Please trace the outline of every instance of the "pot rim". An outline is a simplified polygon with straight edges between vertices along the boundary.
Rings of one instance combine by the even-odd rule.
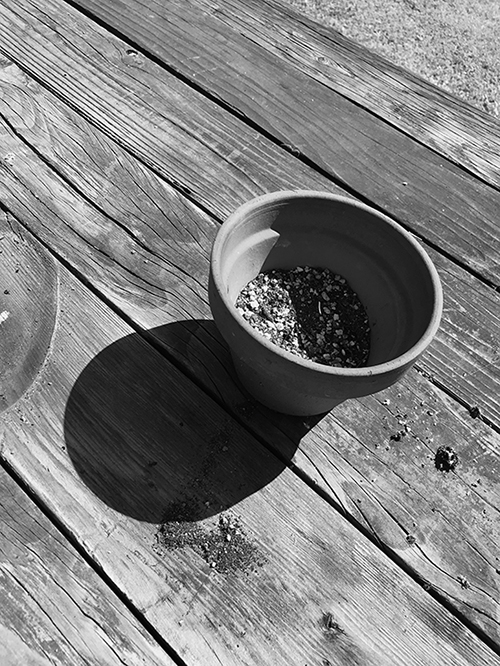
[[[258,196],[243,204],[230,214],[219,229],[212,247],[210,266],[214,283],[225,306],[242,329],[256,341],[272,352],[303,368],[320,372],[334,376],[355,377],[381,375],[412,364],[422,354],[432,341],[440,325],[443,307],[443,292],[438,272],[428,254],[414,236],[400,224],[376,209],[348,196],[325,191],[307,190],[282,190]],[[425,265],[430,276],[434,294],[434,305],[428,325],[417,343],[400,356],[381,364],[352,368],[334,367],[303,358],[283,349],[260,334],[245,320],[231,301],[221,278],[220,261],[221,248],[232,229],[247,213],[270,203],[301,198],[331,200],[344,203],[372,214],[391,226],[397,231],[410,243],[420,256]]]

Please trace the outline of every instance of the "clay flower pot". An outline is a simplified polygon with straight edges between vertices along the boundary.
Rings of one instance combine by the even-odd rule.
[[[310,415],[326,412],[344,400],[377,392],[395,383],[420,356],[431,342],[439,326],[442,309],[442,290],[438,274],[429,257],[412,235],[388,217],[354,200],[333,194],[310,191],[284,191],[259,197],[241,206],[221,226],[212,249],[209,284],[210,306],[218,329],[229,346],[238,376],[250,394],[272,409],[289,414]],[[327,268],[343,276],[358,295],[366,310],[370,324],[370,354],[366,366],[357,368],[332,367],[304,359],[278,347],[258,333],[237,311],[235,302],[241,290],[262,271],[274,268],[288,269],[305,265]]]

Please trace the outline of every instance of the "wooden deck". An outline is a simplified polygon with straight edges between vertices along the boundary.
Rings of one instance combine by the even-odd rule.
[[[500,123],[271,0],[0,0],[0,507],[0,666],[95,665],[448,666],[500,666]],[[219,224],[239,205],[257,195],[281,189],[311,189],[347,193],[387,213],[415,235],[433,258],[443,284],[445,300],[442,326],[432,346],[402,381],[384,392],[344,403],[324,417],[304,419],[276,414],[252,401],[237,383],[228,352],[211,318],[207,297],[208,257]],[[439,446],[452,446],[460,461],[453,472],[438,471],[434,457]]]

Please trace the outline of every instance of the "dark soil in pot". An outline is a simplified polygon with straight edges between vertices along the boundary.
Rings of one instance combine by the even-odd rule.
[[[334,367],[361,367],[366,365],[370,350],[370,329],[367,314],[359,298],[343,277],[323,268],[304,266],[291,269],[278,269],[262,272],[243,289],[236,300],[237,309],[250,325],[266,338],[283,349],[303,358]]]

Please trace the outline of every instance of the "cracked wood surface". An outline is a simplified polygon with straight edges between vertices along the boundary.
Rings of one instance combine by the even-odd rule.
[[[275,0],[229,0],[222,3],[215,0],[188,0],[193,4],[275,55],[335,91],[365,108],[419,142],[427,146],[496,187],[500,187],[500,125],[498,120],[371,51],[353,42],[334,30],[325,27],[295,12],[289,7]],[[79,4],[102,16],[112,3],[97,3],[93,0],[77,0]]]
[[[41,370],[50,346],[55,323],[55,312],[58,288],[55,264],[47,255],[39,253],[30,241],[29,234],[22,239],[6,225],[0,236],[0,333],[2,341],[0,348],[0,413],[17,401],[33,382]],[[19,243],[23,249],[19,253]],[[22,254],[22,263],[18,258]]]
[[[29,24],[35,36],[21,45],[10,52],[14,60],[22,59],[23,65],[98,127],[179,188],[208,212],[222,219],[249,198],[272,190],[304,188],[339,191],[329,180],[293,159],[266,139],[138,53],[131,55],[128,45],[102,30],[70,8],[60,3],[59,12],[52,11],[75,45],[74,50],[62,49],[41,18]],[[500,354],[498,329],[500,325],[498,293],[427,246],[434,261],[441,267],[446,299],[444,321],[436,342],[422,362],[423,368],[471,408],[478,407],[488,420],[500,425]],[[78,169],[78,158],[93,162],[79,146],[65,138],[64,119],[53,100],[46,100],[45,94],[6,61],[2,76],[5,99],[3,113],[11,125],[64,174],[76,182],[91,199],[101,191],[99,163],[92,167],[92,180]],[[445,209],[450,217],[454,214],[447,208],[450,190],[442,188],[436,199],[425,198],[433,224]],[[0,51],[17,42],[14,15],[7,13],[13,23],[5,23],[5,39],[0,44]],[[66,73],[68,68],[81,72],[82,85],[76,80],[68,87]],[[443,237],[443,243],[461,244],[459,228]],[[490,216],[496,226],[496,212],[500,206],[500,194],[489,188],[495,210]],[[112,177],[114,166],[113,148],[105,148],[112,153],[103,164]],[[488,217],[483,210],[474,217],[479,228]],[[106,245],[120,243],[102,232],[101,237]],[[478,195],[473,206],[482,206],[484,199]],[[153,211],[152,217],[161,224],[161,214]],[[90,146],[104,142],[97,134]],[[70,156],[58,158],[57,150],[66,151]],[[11,165],[14,171],[24,168],[22,163]],[[127,90],[126,98],[120,93],[119,83]],[[465,186],[461,183],[453,192],[454,197]],[[418,218],[411,231],[419,232]],[[127,265],[134,259],[125,252]],[[62,137],[56,126],[63,122]],[[79,157],[75,160],[70,157],[73,150]],[[474,179],[462,177],[475,186]],[[102,269],[94,262],[94,271]],[[220,186],[222,172],[224,187]]]
[[[77,0],[76,4],[90,10],[137,45],[214,98],[220,100],[267,133],[367,200],[499,286],[500,243],[497,232],[497,213],[500,203],[499,181],[500,165],[500,123],[479,113],[462,114],[462,127],[455,128],[453,106],[442,104],[441,118],[433,116],[426,125],[437,124],[441,132],[450,135],[446,142],[458,166],[435,152],[435,132],[415,128],[416,140],[384,121],[388,114],[380,110],[381,119],[374,115],[373,92],[370,104],[365,105],[360,98],[367,96],[364,89],[355,97],[356,105],[339,93],[335,84],[325,85],[304,68],[296,66],[295,42],[288,42],[284,48],[276,47],[277,35],[294,25],[291,16],[284,11],[276,21],[281,30],[270,29],[266,3],[260,3],[260,12],[251,13],[251,5],[235,0],[227,6],[206,0],[174,0],[166,6],[158,0]],[[469,168],[471,160],[481,161],[497,188],[493,188],[463,173],[462,165]],[[470,121],[475,133],[469,128],[466,133],[484,139],[469,152],[469,142],[460,134]],[[378,70],[371,64],[370,81]],[[400,106],[409,109],[402,94]],[[411,127],[411,121],[405,116],[403,125]]]
[[[309,663],[325,664],[334,637],[336,659],[350,663],[469,663],[468,643],[477,653],[477,663],[497,663],[497,658],[424,593],[383,552],[420,580],[494,643],[498,644],[498,434],[477,416],[476,406],[498,428],[498,294],[437,250],[430,250],[445,285],[445,316],[440,336],[416,370],[394,388],[379,395],[346,403],[318,422],[274,415],[248,400],[234,383],[227,353],[208,317],[206,278],[210,246],[221,218],[252,195],[293,186],[335,190],[333,183],[279,149],[272,142],[61,2],[50,4],[50,15],[27,2],[0,9],[12,30],[0,48],[37,78],[31,78],[5,58],[0,67],[2,138],[0,201],[99,297],[93,297],[66,272],[54,355],[33,388],[6,414],[2,453],[105,571],[187,663],[262,663],[268,634],[280,633],[273,663],[290,663],[290,650]],[[258,568],[245,591],[239,578],[228,591],[196,550],[170,552],[168,564],[151,547],[164,509],[196,483],[198,464],[211,481],[209,503],[238,518],[272,564]],[[414,637],[430,623],[398,626],[398,655],[387,651],[377,623],[367,637],[361,607],[382,595],[374,615],[387,619],[386,602],[400,585],[396,603],[407,604],[406,594],[417,592],[417,603],[439,609],[437,653]],[[436,447],[453,442],[461,463],[454,474],[439,473],[433,464]],[[162,401],[157,421],[130,423],[130,415],[158,404],[158,395],[172,407],[168,418]],[[238,419],[240,427],[158,355],[158,350]],[[207,449],[163,450],[159,433],[170,433],[172,443],[204,440]],[[365,558],[370,568],[358,594],[345,579]],[[330,526],[332,515],[344,544],[333,569],[323,556],[338,539]],[[291,530],[284,519],[297,496],[303,503]],[[303,482],[313,485],[361,531],[354,529]],[[333,588],[322,589],[335,568],[337,607],[329,608]],[[395,579],[388,588],[384,575],[371,573],[380,561]],[[275,561],[276,529],[287,558],[284,563]],[[263,626],[249,630],[244,621],[260,611]],[[241,425],[265,442],[280,458],[265,452]],[[206,529],[214,529],[213,509],[203,509]],[[353,534],[364,555],[349,559]],[[243,480],[236,460],[243,455],[250,471]],[[111,466],[96,443],[108,442]],[[313,556],[313,578],[307,582],[307,558]],[[220,608],[228,604],[233,616],[220,620]],[[120,317],[157,349],[144,345]],[[82,405],[90,406],[94,420],[82,417]],[[194,404],[209,419],[209,426],[195,415]],[[166,380],[155,378],[160,364],[164,364]],[[131,385],[138,391],[138,403],[131,403]],[[15,32],[29,26],[22,42]],[[362,532],[371,536],[382,550],[369,543]],[[175,420],[176,405],[186,416]],[[284,468],[287,461],[300,477]],[[117,390],[115,372],[124,385]],[[312,599],[303,616],[304,599]],[[111,409],[110,424],[102,415]],[[118,490],[133,487],[133,495]],[[80,74],[68,82],[70,71]]]
[[[144,629],[96,573],[4,469],[0,467],[0,506],[2,518],[0,522],[0,656],[1,666],[87,666],[92,663],[104,666],[137,666],[147,664],[158,666],[174,666],[173,662]]]
[[[310,663],[319,666],[328,661],[345,665],[417,664],[500,665],[500,658],[312,489],[138,335],[61,265],[58,320],[52,349],[42,372],[28,392],[1,417],[1,458],[14,470],[122,593],[187,664]],[[170,515],[177,536],[179,524],[173,517],[183,505],[181,529],[191,530],[194,521],[202,546],[217,533],[221,515],[238,526],[237,548],[244,547],[249,559],[229,559],[229,569],[213,567],[206,551],[191,540],[160,549],[157,524]]]
[[[178,363],[184,371],[283,456],[289,457],[301,441],[293,462],[331,496],[336,503],[491,636],[498,636],[498,599],[490,592],[497,589],[497,558],[500,554],[491,531],[498,505],[494,481],[498,463],[499,437],[456,405],[417,372],[411,372],[411,379],[384,393],[341,407],[315,425],[279,416],[256,407],[234,384],[230,359],[211,322],[206,293],[209,249],[219,223],[163,182],[129,154],[6,60],[2,69],[4,140],[13,157],[3,171],[2,199],[25,224],[152,340]],[[485,385],[484,375],[492,368],[486,356],[482,362],[486,370],[478,371],[476,355],[494,346],[496,301],[493,292],[436,251],[433,256],[445,285],[446,311],[440,337],[420,364],[448,388],[469,370],[489,400],[497,400],[496,384]],[[439,498],[447,479],[435,471],[432,457],[437,447],[450,441],[468,465],[468,474],[454,476],[447,496]],[[466,392],[468,405],[476,404],[479,391],[473,383]],[[293,163],[288,172],[300,180],[302,172]],[[451,550],[448,543],[454,534],[459,545]],[[467,588],[459,583],[462,575],[471,581]],[[390,438],[403,431],[400,445]],[[266,163],[261,159],[259,173],[265,174]],[[367,441],[362,434],[369,426],[371,434]],[[111,175],[103,187],[102,172]],[[432,501],[426,489],[433,487]]]

